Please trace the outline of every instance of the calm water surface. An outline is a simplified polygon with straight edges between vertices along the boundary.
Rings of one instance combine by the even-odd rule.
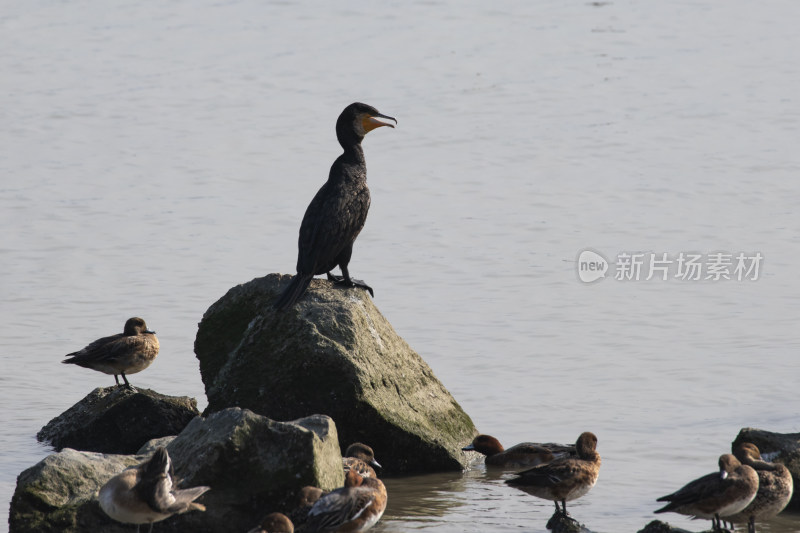
[[[510,445],[523,440],[572,442],[585,429],[597,433],[603,465],[597,487],[571,507],[574,516],[598,533],[635,532],[653,518],[654,499],[711,470],[742,426],[800,432],[797,404],[800,236],[798,231],[800,91],[798,8],[794,1],[576,2],[417,2],[348,9],[321,2],[61,2],[36,0],[7,6],[0,15],[0,204],[2,276],[0,404],[0,500],[10,501],[17,474],[50,453],[33,438],[42,425],[112,377],[58,363],[63,355],[141,315],[159,335],[162,353],[150,369],[131,378],[135,385],[206,401],[192,345],[201,314],[232,286],[271,272],[293,272],[299,219],[338,153],[333,124],[343,106],[360,99],[399,119],[398,129],[373,131],[364,143],[373,198],[369,220],[355,248],[350,272],[374,286],[378,306],[404,338],[424,357],[481,430]],[[553,506],[503,484],[503,477],[478,467],[468,472],[388,480],[389,506],[376,531],[544,531]],[[757,281],[615,281],[613,263],[606,279],[586,285],[576,275],[575,257],[589,246],[613,262],[620,252],[763,254]],[[800,531],[800,516],[785,515],[762,529],[782,533]],[[669,522],[698,531],[708,525],[675,516]]]

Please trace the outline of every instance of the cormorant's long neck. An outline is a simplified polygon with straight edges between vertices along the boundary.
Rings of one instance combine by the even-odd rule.
[[[342,157],[344,163],[365,165],[365,157],[360,142],[355,143],[341,143],[344,150]]]
[[[366,164],[363,150],[359,142],[353,143],[341,143],[344,150],[342,154],[338,157],[331,168],[329,176],[329,181],[336,183],[357,183],[366,181]]]
[[[361,144],[365,135],[356,132],[354,126],[341,118],[337,121],[336,132],[337,140],[345,152],[340,157],[342,163],[349,164],[358,164],[365,165],[364,153]]]

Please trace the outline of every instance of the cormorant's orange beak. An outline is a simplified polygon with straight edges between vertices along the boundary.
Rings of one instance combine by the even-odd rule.
[[[372,116],[366,115],[362,118],[362,126],[365,132],[368,132],[372,130],[382,126],[386,126],[394,128],[394,125],[386,121],[378,120],[380,119],[393,120],[396,125],[397,121],[395,118],[380,114]]]

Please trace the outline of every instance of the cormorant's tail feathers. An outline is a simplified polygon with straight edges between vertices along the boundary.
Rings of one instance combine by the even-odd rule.
[[[282,311],[294,305],[295,302],[304,294],[312,279],[313,275],[302,274],[298,274],[294,276],[287,287],[275,303],[273,307],[278,311]]]

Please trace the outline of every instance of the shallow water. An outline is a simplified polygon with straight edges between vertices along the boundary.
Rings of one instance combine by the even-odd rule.
[[[523,1],[489,8],[482,2],[420,2],[348,9],[316,2],[177,2],[148,5],[36,1],[8,5],[0,17],[0,125],[0,207],[3,267],[0,347],[4,363],[0,383],[0,499],[9,502],[17,474],[49,453],[33,437],[42,425],[111,377],[58,364],[64,354],[120,329],[128,316],[141,315],[159,335],[162,352],[152,367],[130,379],[136,385],[206,400],[192,347],[197,325],[207,307],[234,285],[271,272],[294,270],[299,219],[338,152],[332,126],[344,105],[360,99],[399,119],[398,129],[373,131],[364,142],[372,193],[370,218],[356,245],[350,272],[375,287],[376,303],[401,335],[423,356],[481,430],[509,444],[527,440],[572,442],[584,429],[597,433],[603,465],[597,487],[571,507],[573,515],[596,532],[637,531],[654,517],[655,499],[712,470],[741,427],[800,432],[797,410],[800,233],[797,135],[800,122],[797,6],[788,0],[761,4],[706,1],[673,3]],[[501,478],[478,467],[470,472],[388,480],[389,506],[376,531],[544,531],[553,506],[503,484]],[[621,252],[763,254],[757,281],[616,281],[612,264],[606,279],[585,285],[577,277],[576,257],[590,247],[613,262]],[[781,533],[800,531],[800,516],[786,515],[762,529]],[[708,524],[668,515],[669,522],[698,531]]]

